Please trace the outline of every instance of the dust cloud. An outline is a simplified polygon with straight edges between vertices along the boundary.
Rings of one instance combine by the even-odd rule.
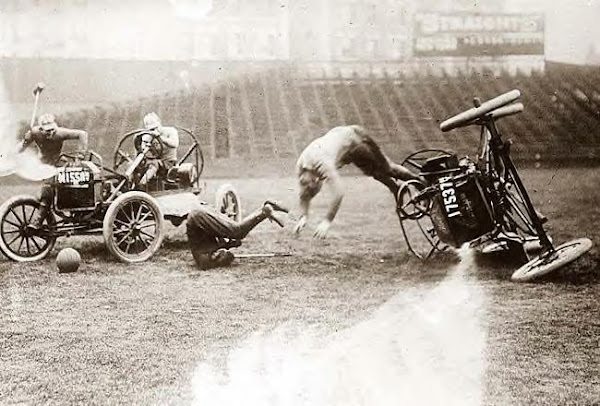
[[[15,151],[11,151],[10,145],[15,145],[17,141],[14,135],[15,133],[15,127],[13,123],[12,112],[7,92],[4,83],[4,79],[0,76],[0,177],[10,174],[14,171],[14,166],[15,164],[12,155]]]
[[[30,148],[21,153],[17,153],[18,149],[19,140],[16,135],[17,124],[14,118],[13,113],[7,92],[5,87],[3,78],[0,78],[0,178],[8,175],[15,174],[24,179],[28,180],[37,181],[49,178],[56,174],[56,168],[41,162],[36,151]]]
[[[196,368],[192,381],[195,405],[312,405],[478,405],[482,403],[485,362],[485,332],[480,320],[484,306],[483,294],[480,287],[468,278],[468,271],[474,264],[469,250],[460,250],[461,262],[450,271],[445,279],[434,286],[421,286],[401,289],[399,293],[360,323],[346,330],[328,334],[308,326],[296,325],[285,325],[269,332],[256,333],[229,354],[225,371],[207,363],[202,363]]]

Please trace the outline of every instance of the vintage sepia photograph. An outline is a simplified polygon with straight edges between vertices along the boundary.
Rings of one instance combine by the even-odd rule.
[[[171,406],[599,405],[600,397],[600,0],[0,0],[0,405],[130,405]]]

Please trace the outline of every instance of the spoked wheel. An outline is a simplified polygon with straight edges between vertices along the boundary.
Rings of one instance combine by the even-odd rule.
[[[411,180],[404,183],[399,190],[396,198],[398,214],[403,216],[409,219],[414,220],[418,219],[429,213],[432,205],[432,200],[426,195],[422,194],[423,189],[426,187],[422,182]]]
[[[547,274],[573,261],[589,250],[592,245],[591,239],[581,238],[569,242],[556,247],[552,250],[545,253],[525,264],[512,274],[511,280],[517,282],[526,282]]]
[[[400,221],[401,228],[408,248],[414,255],[420,259],[425,260],[429,258],[436,251],[442,251],[448,247],[445,244],[441,242],[437,236],[430,216],[426,215],[416,220],[405,221],[406,219]]]
[[[130,263],[141,262],[150,258],[159,248],[163,239],[163,215],[155,199],[143,192],[131,191],[120,195],[108,208],[103,223],[103,234],[108,250],[122,262]]]
[[[237,222],[241,221],[242,217],[242,212],[241,201],[236,191],[231,184],[223,184],[218,189],[215,195],[215,207],[217,211],[224,214],[231,219]]]
[[[45,258],[54,246],[57,237],[52,234],[55,226],[55,220],[51,213],[43,221],[39,230],[33,230],[28,227],[36,216],[40,206],[39,202],[36,198],[29,196],[16,196],[3,203],[0,207],[0,251],[10,259],[15,261],[22,262],[36,261]]]
[[[404,183],[398,192],[396,199],[397,208],[396,209],[405,241],[409,249],[414,255],[423,260],[429,258],[435,251],[445,249],[443,245],[436,234],[430,214],[432,207],[432,200],[427,197],[422,195],[422,190],[426,187],[421,182],[415,181],[409,181]]]
[[[142,141],[145,137],[149,138],[150,147],[149,156],[156,157],[161,157],[165,148],[164,145],[157,134],[144,130],[135,130],[123,136],[114,151],[113,156],[113,170],[118,172],[123,171],[133,162],[142,149]]]

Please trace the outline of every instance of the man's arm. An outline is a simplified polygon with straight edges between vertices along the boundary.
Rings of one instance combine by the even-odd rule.
[[[326,216],[326,221],[332,222],[334,219],[338,211],[342,201],[344,195],[339,175],[337,173],[329,178],[329,183],[333,194],[333,198]]]
[[[61,128],[57,128],[55,136],[56,138],[62,140],[78,140],[81,151],[84,155],[88,153],[88,134],[86,131],[73,129]]]
[[[320,223],[315,232],[315,236],[322,239],[326,237],[329,229],[341,205],[344,195],[340,177],[338,172],[334,170],[331,170],[328,175],[327,180],[330,186],[333,196],[325,219]]]
[[[167,147],[173,148],[177,148],[179,144],[179,136],[177,130],[174,128],[163,128],[163,132],[161,132],[160,139]]]
[[[315,194],[310,193],[306,188],[301,186],[300,193],[300,205],[301,215],[296,224],[293,230],[294,234],[299,234],[305,227],[308,220],[309,215],[310,203]]]
[[[309,217],[310,203],[312,199],[313,196],[311,196],[304,192],[301,192],[300,199],[300,204],[301,214],[302,216],[307,218]]]
[[[300,184],[299,197],[301,214],[295,226],[294,225],[293,233],[297,235],[305,228],[308,218],[310,206],[310,202],[315,195],[309,195],[309,192],[306,186],[302,184],[301,177],[305,169],[303,168],[305,151],[303,151],[298,159],[296,163],[296,173],[298,177]]]
[[[30,129],[25,135],[22,141],[18,147],[17,149],[17,153],[22,153],[33,141],[33,135]]]

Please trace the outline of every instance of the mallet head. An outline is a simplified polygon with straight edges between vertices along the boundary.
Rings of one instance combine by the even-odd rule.
[[[42,92],[45,86],[45,84],[41,82],[38,82],[36,85],[36,86],[33,91],[33,95],[36,96]]]

